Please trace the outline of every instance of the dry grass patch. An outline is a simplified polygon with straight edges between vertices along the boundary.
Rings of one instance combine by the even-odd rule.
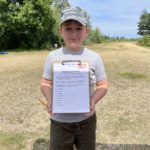
[[[2,150],[4,149],[5,150],[5,149],[10,150],[8,149],[13,150],[13,149],[16,150],[20,150],[25,148],[26,146],[24,141],[25,139],[23,135],[19,134],[10,134],[6,133],[4,134],[0,134],[0,146]]]
[[[125,73],[120,73],[121,76],[126,78],[133,79],[143,79],[147,77],[144,75],[144,74],[132,72],[123,72]]]
[[[104,62],[109,82],[109,90],[105,98],[96,106],[97,116],[97,143],[107,144],[109,143],[126,145],[127,144],[150,145],[150,103],[149,99],[150,87],[150,49],[137,46],[136,43],[126,42],[115,42],[113,43],[105,43],[97,45],[88,46],[99,53],[100,53]],[[11,150],[11,145],[16,150],[19,145],[15,147],[15,143],[8,142],[18,134],[24,134],[26,138],[19,138],[21,139],[19,143],[23,143],[22,148],[20,145],[20,150],[27,149],[25,150],[30,150],[36,140],[40,138],[49,138],[49,120],[47,112],[42,107],[39,103],[38,100],[41,96],[39,87],[43,69],[43,65],[48,52],[49,51],[40,51],[36,52],[9,52],[8,55],[1,55],[0,58],[0,137],[1,142],[0,145],[0,149],[5,150]],[[25,148],[23,147],[25,142]]]
[[[149,134],[150,126],[150,116],[148,115],[150,112],[150,103],[149,99],[150,87],[150,49],[139,47],[133,43],[125,43],[118,42],[114,43],[108,43],[104,47],[97,47],[96,51],[99,52],[102,57],[103,58],[107,73],[109,82],[109,90],[106,96],[97,106],[98,119],[97,140],[103,143],[107,143],[138,144],[146,144],[144,143],[150,144],[150,132]]]

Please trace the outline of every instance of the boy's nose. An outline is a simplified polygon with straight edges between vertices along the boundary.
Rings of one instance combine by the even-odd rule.
[[[72,30],[72,33],[70,33],[74,36],[77,35],[77,31],[76,30]]]

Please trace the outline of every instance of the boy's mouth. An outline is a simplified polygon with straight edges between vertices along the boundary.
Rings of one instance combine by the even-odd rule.
[[[79,40],[75,39],[71,39],[70,41],[71,43],[75,43]]]
[[[76,41],[78,39],[71,39],[71,41]]]

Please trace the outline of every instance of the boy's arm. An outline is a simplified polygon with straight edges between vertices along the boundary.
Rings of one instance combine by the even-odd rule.
[[[91,104],[90,105],[90,113],[87,115],[91,115],[95,110],[95,104],[99,102],[105,95],[108,89],[108,81],[107,80],[103,80],[101,81],[97,81],[96,85],[96,89],[90,100]]]
[[[48,103],[46,104],[48,104],[47,109],[47,110],[50,115],[52,113],[51,108],[52,99],[51,101],[52,93],[52,80],[42,79],[40,87],[41,89],[41,91],[46,99]]]

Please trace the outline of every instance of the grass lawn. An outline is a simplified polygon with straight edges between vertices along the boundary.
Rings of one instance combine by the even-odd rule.
[[[122,149],[137,150],[150,149],[150,49],[141,47],[134,42],[114,42],[110,43],[94,44],[88,47],[99,53],[103,59],[107,74],[109,83],[109,89],[107,95],[96,105],[97,117],[97,149],[113,150],[118,149],[118,150]],[[49,139],[49,118],[47,113],[37,99],[42,98],[39,86],[42,75],[43,67],[48,51],[33,51],[31,52],[10,52],[6,55],[0,55],[0,150],[31,150],[31,148],[38,150],[38,148],[34,148],[39,144],[48,143],[46,139]],[[43,149],[40,150],[47,150],[47,148]]]

